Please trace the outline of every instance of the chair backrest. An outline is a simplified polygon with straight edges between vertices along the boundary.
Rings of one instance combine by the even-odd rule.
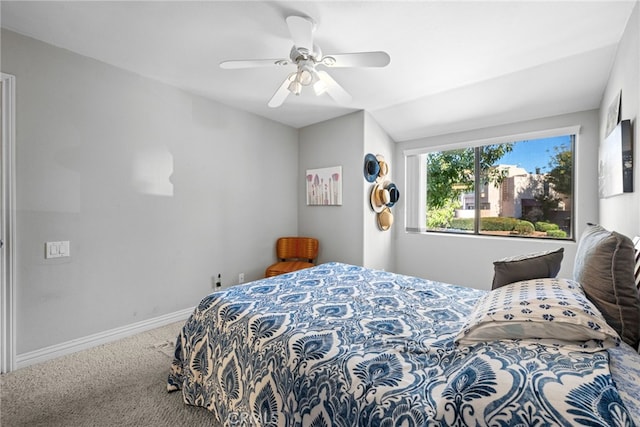
[[[283,261],[290,259],[305,259],[312,263],[318,254],[319,243],[317,239],[308,237],[282,237],[277,240],[276,246],[277,258]]]

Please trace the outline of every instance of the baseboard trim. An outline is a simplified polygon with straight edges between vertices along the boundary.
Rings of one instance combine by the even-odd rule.
[[[143,321],[80,338],[25,353],[16,355],[15,366],[18,369],[57,358],[69,354],[84,350],[121,339],[175,322],[187,319],[194,311],[193,307]]]

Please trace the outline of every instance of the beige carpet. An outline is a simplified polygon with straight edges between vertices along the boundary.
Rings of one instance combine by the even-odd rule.
[[[172,359],[173,343],[183,323],[179,322],[55,360],[31,366],[0,376],[0,426],[5,427],[30,426],[64,427],[108,426],[215,426],[213,415],[204,409],[183,404],[181,392],[166,393],[166,381]]]

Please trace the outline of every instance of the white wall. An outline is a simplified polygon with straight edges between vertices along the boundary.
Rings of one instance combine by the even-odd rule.
[[[395,144],[369,114],[363,111],[359,111],[347,115],[303,128],[299,133],[300,147],[299,234],[315,236],[320,239],[320,251],[318,262],[336,261],[365,266],[370,268],[394,270],[393,239],[395,224],[390,231],[383,232],[378,228],[376,216],[370,206],[370,192],[373,185],[365,180],[364,173],[364,157],[366,153],[382,154],[390,165],[389,180],[400,175],[395,174],[393,160]],[[343,206],[307,206],[304,196],[305,187],[304,176],[307,169],[323,168],[332,166],[343,166]]]
[[[629,236],[640,235],[640,159],[639,150],[640,130],[638,124],[638,115],[640,111],[640,3],[637,3],[625,29],[623,36],[619,44],[615,60],[603,98],[600,110],[600,140],[604,140],[608,110],[616,95],[621,92],[622,107],[621,114],[623,120],[631,119],[634,156],[634,192],[603,199],[599,203],[601,223],[605,227]]]
[[[396,252],[396,272],[482,289],[490,289],[493,276],[493,261],[503,257],[524,254],[556,248],[562,246],[565,250],[560,276],[571,278],[576,247],[575,242],[478,236],[465,236],[437,233],[405,233],[404,215],[405,197],[398,206],[396,217],[398,221]],[[598,203],[597,166],[599,126],[598,121],[598,111],[595,110],[482,129],[397,143],[396,156],[396,176],[404,177],[404,150],[422,147],[435,147],[450,143],[458,143],[580,125],[580,130],[576,144],[575,196],[576,214],[574,218],[577,237],[581,234],[587,222],[598,222]]]
[[[221,272],[225,284],[235,283],[239,272],[245,272],[247,281],[263,277],[265,267],[275,260],[274,242],[277,236],[298,232],[298,157],[297,130],[204,99],[171,87],[8,31],[2,31],[2,71],[16,76],[17,114],[17,355],[192,307],[211,290],[211,278]],[[44,259],[45,241],[70,240],[71,258]]]
[[[394,219],[394,223],[388,231],[381,231],[378,226],[376,213],[372,210],[369,203],[371,191],[374,185],[366,181],[363,174],[364,164],[364,154],[370,153],[383,155],[389,167],[389,171],[385,179],[395,183],[398,187],[402,196],[402,189],[398,182],[400,176],[397,172],[395,156],[395,143],[377,123],[369,113],[365,113],[364,130],[364,152],[360,156],[360,163],[361,181],[364,186],[362,198],[364,202],[363,221],[363,250],[364,256],[363,263],[366,267],[391,271],[395,270],[394,237],[398,231],[400,221],[395,216],[397,210],[395,206],[391,208]]]
[[[362,173],[364,113],[360,111],[303,128],[299,130],[299,170],[297,179],[298,185],[298,215],[299,227],[298,234],[318,238],[320,243],[318,263],[336,261],[359,265],[363,265],[363,252],[362,248],[363,236],[362,220],[363,202],[361,197],[364,178]],[[307,206],[305,195],[305,175],[307,170],[342,165],[343,177],[343,204],[339,206]]]

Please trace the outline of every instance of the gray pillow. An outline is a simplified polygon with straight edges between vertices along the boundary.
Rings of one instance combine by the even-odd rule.
[[[543,278],[555,278],[560,269],[563,256],[564,248],[558,248],[558,249],[505,258],[498,260],[494,262],[494,276],[492,286],[492,290],[508,284],[524,280],[529,280]]]
[[[629,238],[614,231],[609,231],[598,225],[588,224],[578,244],[574,266],[574,279],[581,284],[586,295],[602,313],[608,324],[616,330],[624,341],[636,349],[640,338],[640,299],[635,285],[634,274],[634,247],[632,242]]]

